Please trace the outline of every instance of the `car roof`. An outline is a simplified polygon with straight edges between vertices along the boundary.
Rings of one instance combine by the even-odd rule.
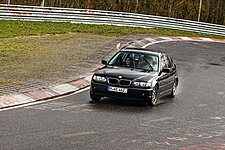
[[[134,52],[141,53],[139,52],[143,53],[146,53],[159,56],[166,53],[162,52],[150,49],[144,48],[124,48],[119,51],[125,51]]]

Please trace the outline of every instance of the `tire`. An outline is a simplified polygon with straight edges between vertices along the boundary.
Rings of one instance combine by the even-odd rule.
[[[177,91],[177,82],[175,80],[174,82],[170,96],[170,97],[175,98]]]
[[[92,94],[92,92],[90,92],[90,97],[93,103],[94,102],[99,102],[101,99],[101,97],[96,95]]]
[[[152,93],[151,97],[148,97],[147,101],[146,99],[146,105],[153,106],[155,106],[157,104],[158,98],[158,92],[157,94],[158,90],[157,87],[154,87]]]

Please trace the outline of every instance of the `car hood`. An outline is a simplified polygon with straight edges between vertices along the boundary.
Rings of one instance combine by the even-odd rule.
[[[122,68],[117,67],[112,68],[106,67],[101,69],[97,72],[96,73],[97,75],[101,75],[101,76],[117,78],[120,76],[122,76],[122,79],[128,79],[134,81],[146,81],[146,82],[150,80],[158,75],[158,72],[142,72],[138,69],[124,68],[120,67]]]

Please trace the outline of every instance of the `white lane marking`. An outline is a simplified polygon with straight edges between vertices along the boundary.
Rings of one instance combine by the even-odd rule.
[[[197,105],[197,107],[202,108],[207,106],[209,104],[201,104]]]
[[[182,40],[188,40],[192,41],[194,40],[188,37],[177,37],[180,38]]]
[[[154,119],[156,120],[151,120],[151,122],[159,122],[163,121],[172,120],[174,118],[172,117],[162,117],[164,118]]]
[[[206,41],[215,41],[210,38],[200,38],[201,40]]]
[[[225,93],[221,91],[216,93],[218,94],[216,95],[223,95]]]
[[[158,37],[165,40],[174,40],[172,38],[168,37],[160,37],[162,36]]]
[[[150,42],[156,42],[156,40],[152,38],[143,38],[146,40]]]
[[[98,132],[92,131],[88,131],[90,132],[81,132],[70,134],[65,135],[62,137],[72,137],[84,135],[96,134]]]
[[[172,140],[180,141],[184,141],[188,139],[187,138],[175,137],[167,137],[167,139]]]
[[[0,109],[0,113],[2,111],[10,110],[14,109],[28,106],[35,105],[48,102],[54,101],[58,99],[59,99],[73,95],[80,93],[84,91],[89,90],[90,86],[89,87],[82,89],[73,93],[68,95],[62,96],[55,98],[47,100],[41,101],[33,102],[26,104],[24,104],[17,106],[6,108]]]
[[[154,44],[166,42],[171,41],[180,41],[178,40],[164,40],[160,41],[149,43],[141,47],[141,48],[145,48],[149,46]]]
[[[213,116],[215,117],[208,117],[211,119],[220,120],[225,119],[225,117]]]

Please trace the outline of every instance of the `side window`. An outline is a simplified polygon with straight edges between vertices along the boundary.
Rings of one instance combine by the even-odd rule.
[[[171,61],[170,57],[166,55],[162,55],[161,60],[161,64],[162,68],[171,68],[173,66],[173,62]]]
[[[161,58],[161,65],[162,69],[165,68],[167,68],[166,60],[164,55],[162,55]]]
[[[167,65],[168,63],[168,68],[172,68],[173,64],[169,56],[164,56],[166,57]]]

